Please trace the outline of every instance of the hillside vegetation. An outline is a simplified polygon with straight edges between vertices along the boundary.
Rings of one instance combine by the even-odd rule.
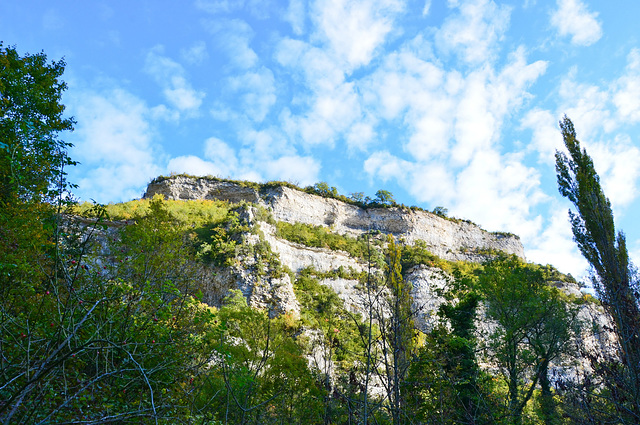
[[[368,232],[356,238],[338,234],[329,228],[276,221],[263,206],[219,201],[171,201],[158,198],[105,205],[76,204],[70,194],[75,187],[66,181],[66,168],[76,163],[68,156],[69,144],[59,139],[60,133],[73,129],[74,119],[63,117],[64,61],[48,63],[44,53],[23,56],[0,43],[0,384],[0,421],[4,424],[462,424],[551,424],[638,423],[639,381],[634,361],[639,351],[634,319],[638,301],[632,296],[624,235],[613,236],[612,218],[591,163],[574,140],[571,161],[558,159],[565,192],[588,218],[573,217],[574,232],[588,258],[608,260],[598,266],[597,288],[602,306],[589,297],[562,292],[560,283],[573,281],[551,267],[531,264],[514,255],[487,251],[485,263],[450,262],[435,256],[423,243],[407,244],[389,234]],[[269,241],[281,241],[294,252],[311,251],[349,260],[354,267],[290,269]],[[428,274],[433,311],[415,303],[415,275]],[[356,194],[352,203],[395,205],[391,194],[380,190],[373,202]],[[289,287],[296,298],[282,311],[282,296]],[[326,183],[313,188],[340,198]],[[598,217],[610,224],[606,233],[598,233]],[[575,183],[571,178],[586,164],[587,170]],[[262,294],[261,304],[250,304],[256,291]],[[616,255],[597,257],[605,247]],[[416,325],[427,315],[428,328]],[[343,284],[341,294],[331,284]],[[581,202],[584,196],[598,203]]]

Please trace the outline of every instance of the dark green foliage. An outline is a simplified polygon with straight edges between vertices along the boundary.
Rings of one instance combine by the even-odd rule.
[[[347,370],[354,365],[354,361],[358,358],[362,350],[360,344],[358,323],[363,319],[357,315],[353,315],[348,312],[339,296],[329,287],[319,282],[323,275],[311,269],[304,269],[297,277],[294,285],[294,289],[301,306],[301,320],[304,325],[311,328],[321,330],[324,336],[326,344],[331,346],[333,359],[339,363],[343,370]]]
[[[411,389],[409,393],[409,409],[414,412],[418,420],[427,423],[452,424],[495,424],[501,413],[498,404],[491,377],[480,369],[476,356],[479,349],[476,337],[475,320],[480,299],[480,295],[476,292],[472,280],[458,273],[449,290],[445,292],[446,302],[441,305],[438,314],[442,322],[427,335],[425,343],[412,363],[407,384]]]
[[[388,311],[388,315],[377,309],[376,320],[380,329],[380,340],[382,359],[385,374],[383,382],[386,382],[386,389],[388,402],[386,406],[394,425],[408,423],[405,413],[406,405],[405,382],[415,349],[413,336],[415,332],[414,313],[412,308],[413,300],[411,293],[412,289],[411,283],[404,279],[402,271],[401,258],[402,247],[396,244],[393,237],[388,235],[386,251],[385,284],[388,291],[383,304]]]
[[[523,423],[523,411],[534,393],[536,385],[540,384],[542,392],[543,419],[557,416],[549,381],[549,365],[569,352],[568,342],[579,332],[579,324],[576,318],[576,311],[570,308],[560,297],[557,290],[546,283],[543,273],[539,268],[529,266],[514,256],[502,256],[486,263],[478,281],[478,287],[482,294],[486,305],[486,316],[496,322],[497,327],[487,335],[488,339],[487,354],[499,367],[508,389],[507,413],[513,425]]]
[[[316,183],[313,187],[313,191],[318,194],[322,196],[335,198],[338,194],[337,190],[335,187],[331,187],[325,182],[318,182],[320,183]]]
[[[67,156],[67,149],[72,145],[59,139],[59,133],[73,130],[74,119],[63,117],[65,107],[60,102],[67,85],[60,79],[64,70],[65,64],[63,60],[48,63],[45,53],[20,56],[14,47],[4,47],[0,41],[0,202],[4,203],[13,202],[14,197],[23,201],[53,201],[67,189],[64,167],[76,164]]]
[[[74,126],[61,104],[63,61],[48,63],[44,54],[19,56],[14,49],[0,46],[0,403],[0,422],[8,424],[69,423],[399,424],[403,423],[482,424],[526,422],[560,424],[564,414],[577,423],[637,423],[637,395],[634,371],[638,321],[631,322],[637,302],[629,291],[635,283],[622,235],[615,235],[610,207],[600,187],[590,158],[580,148],[569,120],[563,121],[563,133],[571,158],[557,154],[560,191],[579,208],[571,219],[578,245],[597,271],[596,282],[604,306],[612,313],[621,341],[622,363],[594,357],[595,374],[567,384],[564,395],[553,390],[548,367],[567,354],[577,321],[564,296],[545,281],[572,281],[551,267],[528,265],[513,257],[499,256],[483,266],[444,261],[429,252],[424,242],[405,247],[370,233],[358,239],[335,234],[329,228],[275,223],[266,209],[254,208],[254,219],[277,225],[278,236],[304,245],[342,251],[369,264],[368,273],[341,269],[321,273],[308,268],[295,274],[284,269],[257,227],[248,225],[246,203],[233,207],[218,201],[177,202],[157,198],[107,206],[75,206],[66,210],[75,217],[58,214],[68,203],[65,167],[74,165],[58,135]],[[231,265],[243,267],[257,282],[291,275],[301,315],[249,307],[240,291],[233,291],[219,310],[200,303],[204,278]],[[439,320],[427,335],[414,330],[411,289],[403,274],[418,264],[438,268],[456,276],[439,311]],[[375,201],[358,192],[348,199],[324,182],[303,190],[367,208],[397,206],[390,191],[377,191]],[[329,278],[357,280],[362,297],[349,306],[321,280]],[[481,301],[494,324],[484,346],[477,340],[476,318]],[[235,182],[265,195],[275,187],[299,187],[285,182]],[[503,376],[504,381],[481,370],[477,356],[483,350]],[[374,397],[374,380],[386,390]],[[446,217],[446,209],[438,207],[433,212]],[[353,313],[364,306],[368,317]]]
[[[432,213],[438,215],[442,217],[448,217],[448,209],[444,207],[440,206],[436,206],[432,211]]]
[[[365,197],[364,192],[355,192],[350,194],[349,199],[350,199],[354,202],[360,204],[364,202]]]

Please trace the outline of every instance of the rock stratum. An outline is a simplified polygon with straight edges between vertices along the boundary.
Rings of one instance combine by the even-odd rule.
[[[144,197],[150,198],[158,194],[173,200],[192,200],[201,199],[256,203],[268,208],[276,220],[291,223],[302,223],[318,226],[327,226],[335,233],[357,236],[373,230],[393,235],[411,245],[421,239],[432,253],[444,259],[454,261],[485,261],[487,253],[499,251],[525,258],[524,250],[519,238],[511,234],[487,232],[475,224],[462,220],[448,219],[429,212],[400,207],[364,208],[337,200],[307,193],[283,185],[260,190],[235,183],[204,178],[195,178],[184,176],[177,176],[172,178],[152,182],[148,187]]]

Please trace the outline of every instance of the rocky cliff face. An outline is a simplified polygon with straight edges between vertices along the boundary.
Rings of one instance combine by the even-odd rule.
[[[334,199],[311,194],[285,186],[253,187],[231,182],[184,176],[177,176],[156,181],[148,186],[145,199],[158,194],[172,200],[193,200],[197,199],[224,200],[234,203],[245,202],[267,208],[275,220],[291,223],[301,223],[326,227],[339,234],[357,236],[373,230],[392,235],[408,244],[423,241],[432,253],[446,260],[481,262],[497,251],[525,258],[523,246],[516,235],[487,232],[471,222],[449,219],[424,211],[396,207],[376,208],[364,208]],[[272,279],[253,275],[246,271],[252,267],[254,260],[245,256],[232,268],[218,272],[210,282],[209,301],[215,304],[219,301],[221,288],[240,288],[252,306],[264,307],[276,300],[278,311],[298,313],[299,309],[289,275]],[[263,222],[257,223],[250,212],[243,219],[252,224],[258,224],[264,238],[283,266],[296,273],[308,267],[325,274],[339,269],[359,272],[366,270],[367,264],[343,252],[320,248],[313,248],[278,238],[273,225]],[[423,330],[429,329],[431,318],[443,300],[436,295],[436,290],[445,286],[449,278],[438,269],[421,266],[407,272],[406,277],[412,284],[417,326]],[[361,311],[361,294],[357,291],[358,279],[336,278],[323,279],[322,283],[332,288],[343,300],[346,306],[354,311]],[[572,296],[581,296],[578,285],[564,282],[562,290]],[[251,234],[243,243],[256,244],[256,238]]]
[[[276,221],[323,226],[336,233],[357,237],[367,232],[375,231],[392,236],[410,245],[422,240],[428,250],[442,259],[454,261],[482,262],[498,251],[525,258],[523,247],[518,237],[510,234],[490,233],[469,222],[444,218],[429,212],[396,207],[364,208],[335,199],[322,197],[284,186],[255,186],[204,178],[177,176],[150,183],[144,198],[150,198],[158,194],[173,200],[194,200],[198,199],[223,200],[233,203],[243,202],[266,208]],[[322,278],[319,283],[329,287],[343,300],[345,308],[355,313],[366,313],[365,301],[360,281],[356,277],[350,278],[348,274],[356,275],[367,270],[368,264],[341,251],[304,246],[277,237],[274,224],[256,220],[255,210],[250,206],[244,209],[242,220],[249,225],[259,227],[261,235],[251,234],[244,235],[242,244],[251,245],[266,242],[281,264],[295,275],[305,269],[312,269],[320,273],[330,274],[339,270],[350,273]],[[291,274],[273,276],[255,272],[256,259],[251,255],[240,254],[233,266],[211,272],[203,301],[218,305],[226,289],[241,289],[251,306],[295,314],[300,314],[300,306],[295,294]],[[434,323],[434,316],[443,300],[437,293],[449,284],[451,277],[439,269],[421,265],[405,271],[405,278],[411,283],[415,324],[422,331],[429,331]],[[606,330],[609,324],[599,307],[591,303],[584,303],[580,308],[580,320]],[[583,345],[598,353],[615,342],[611,333],[605,332],[596,338],[593,334],[583,335]],[[553,365],[554,373],[569,379],[590,366],[583,360],[579,365]],[[575,283],[557,282],[556,286],[567,295],[576,299],[582,296],[579,286]],[[477,322],[479,335],[488,334],[492,325],[480,312]]]
[[[173,178],[151,183],[144,197],[149,198],[157,194],[163,195],[167,199],[181,200],[198,199],[214,199],[235,202],[243,201],[259,204],[269,209],[276,220],[292,223],[298,222],[318,226],[327,226],[337,233],[355,236],[373,230],[388,234],[392,234],[410,244],[414,243],[418,240],[424,241],[431,252],[444,259],[480,262],[487,258],[487,253],[499,251],[525,258],[524,250],[519,238],[515,235],[487,232],[476,225],[465,221],[447,219],[428,212],[395,207],[387,208],[363,208],[334,199],[321,197],[283,186],[270,188],[263,191],[233,183],[206,179],[178,176]]]

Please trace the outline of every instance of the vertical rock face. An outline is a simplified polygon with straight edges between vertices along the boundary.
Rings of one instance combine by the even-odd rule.
[[[423,243],[430,252],[446,260],[480,262],[498,251],[524,258],[524,250],[518,237],[513,235],[490,233],[469,222],[444,218],[429,212],[397,207],[363,208],[357,205],[308,193],[285,186],[261,186],[249,183],[243,184],[207,178],[176,176],[164,180],[158,179],[148,186],[145,198],[161,195],[171,200],[222,200],[234,203],[245,202],[267,208],[275,220],[290,223],[301,223],[329,228],[333,232],[354,237],[373,231],[391,235],[407,244]],[[218,305],[226,289],[240,289],[253,307],[274,308],[278,312],[300,313],[290,277],[269,278],[252,272],[254,259],[240,256],[237,265],[211,273],[210,290],[205,291],[205,300]],[[367,270],[367,263],[343,252],[320,248],[313,248],[278,238],[273,225],[260,221],[261,237],[277,255],[281,264],[296,274],[307,267],[323,274],[341,270],[356,274]],[[447,285],[448,279],[440,270],[424,267],[417,267],[407,273],[406,277],[412,284],[417,328],[427,331],[442,300],[435,292]],[[353,312],[364,313],[358,280],[344,277],[322,278],[321,284],[328,286],[343,300],[345,307]],[[249,224],[256,224],[250,207],[242,217]],[[258,243],[254,235],[246,235],[242,242],[247,245]]]
[[[197,199],[214,199],[235,202],[245,201],[259,204],[269,209],[276,220],[292,223],[298,222],[312,225],[330,227],[334,232],[356,236],[372,230],[395,235],[411,245],[420,239],[432,253],[446,260],[483,261],[488,253],[498,251],[516,255],[524,259],[524,249],[518,237],[514,235],[488,232],[471,223],[460,220],[447,219],[428,212],[395,207],[385,208],[363,208],[334,199],[321,197],[283,186],[271,188],[262,191],[235,183],[194,177],[179,176],[150,183],[145,195],[147,199],[159,193],[168,199],[180,200]]]

